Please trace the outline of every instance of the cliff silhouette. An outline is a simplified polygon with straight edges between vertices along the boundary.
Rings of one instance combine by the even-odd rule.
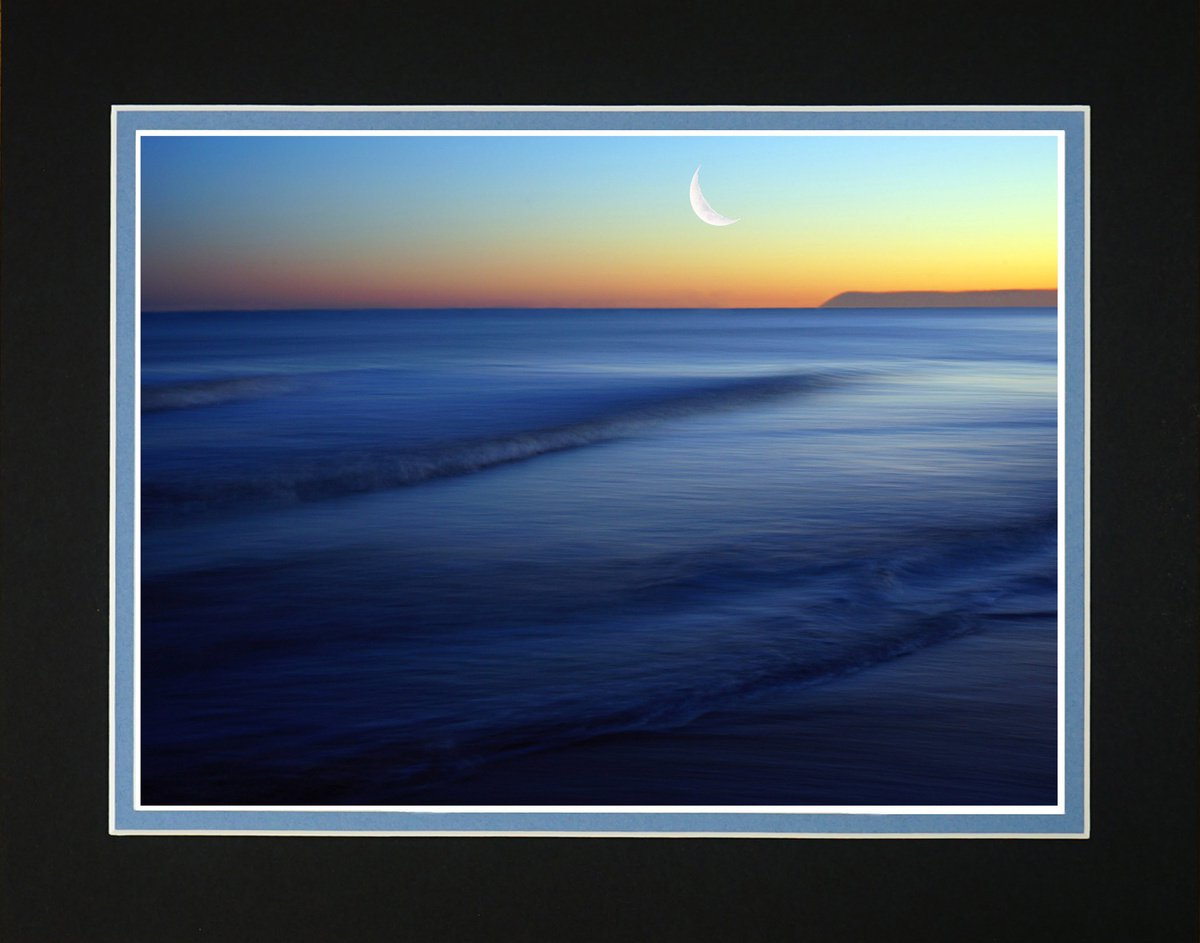
[[[852,291],[843,292],[825,301],[820,308],[875,308],[976,307],[1055,307],[1057,303],[1057,289],[1009,289],[1004,290],[956,291],[910,291],[876,292]]]

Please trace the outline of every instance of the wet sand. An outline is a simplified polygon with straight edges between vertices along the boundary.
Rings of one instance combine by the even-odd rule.
[[[602,737],[561,749],[496,761],[459,780],[405,795],[402,801],[426,804],[602,804],[606,805],[769,804],[832,805],[916,804],[1054,804],[1056,796],[1055,628],[1040,619],[990,623],[986,631],[932,645],[903,657],[819,685],[777,689],[729,710],[711,713],[682,728]]]

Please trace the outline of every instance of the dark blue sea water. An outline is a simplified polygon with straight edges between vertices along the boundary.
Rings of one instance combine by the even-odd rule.
[[[1053,804],[1056,778],[1056,324],[1053,310],[554,311],[549,310],[148,313],[142,319],[142,782],[147,804]]]

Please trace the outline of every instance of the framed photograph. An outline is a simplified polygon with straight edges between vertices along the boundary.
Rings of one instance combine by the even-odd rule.
[[[212,834],[1085,838],[1088,831],[1088,115],[1087,107],[171,107],[123,105],[112,112],[111,833]]]

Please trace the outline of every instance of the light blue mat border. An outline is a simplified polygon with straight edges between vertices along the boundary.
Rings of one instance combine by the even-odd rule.
[[[110,829],[114,834],[163,833],[578,835],[897,837],[1083,837],[1087,832],[1086,426],[1087,422],[1087,109],[1081,106],[1028,109],[980,109],[742,110],[560,110],[556,109],[346,110],[328,109],[114,109],[113,466],[112,612]],[[1065,360],[1065,601],[1065,793],[1063,814],[913,814],[721,812],[462,812],[195,810],[154,811],[134,808],[134,542],[136,321],[134,237],[136,133],[142,130],[329,130],[554,130],[718,130],[1063,131],[1065,144]]]

